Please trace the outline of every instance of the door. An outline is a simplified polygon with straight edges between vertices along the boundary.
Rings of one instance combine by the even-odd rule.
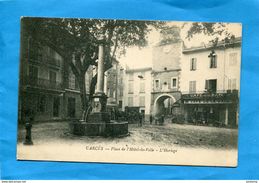
[[[57,76],[56,77],[56,72],[52,71],[50,71],[49,74],[50,86],[51,88],[55,88],[56,84],[56,80]]]
[[[76,113],[75,108],[75,98],[70,97],[69,99],[68,97],[68,105],[67,108],[68,106],[67,112],[68,110],[68,117],[73,118],[75,118],[75,111]]]
[[[212,79],[210,80],[206,80],[205,87],[205,88],[208,92],[215,93],[216,93],[217,89],[217,80],[216,79]]]
[[[60,102],[60,98],[58,97],[54,97],[53,100],[53,117],[58,117],[59,115]]]
[[[37,86],[38,82],[37,84],[38,78],[38,67],[30,65],[29,68],[29,80],[30,84],[35,85],[33,86]]]

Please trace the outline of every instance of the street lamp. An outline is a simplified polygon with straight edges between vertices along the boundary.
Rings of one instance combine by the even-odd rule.
[[[138,75],[138,78],[143,79],[144,77],[142,75]]]

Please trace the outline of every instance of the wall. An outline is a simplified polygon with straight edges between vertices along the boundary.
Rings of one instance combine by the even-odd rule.
[[[182,51],[182,42],[176,42],[178,43],[174,43],[163,45],[159,45],[154,47],[152,53],[152,67],[153,71],[164,71],[165,66],[167,69],[168,70],[175,70],[180,69],[180,62]],[[164,64],[161,64],[162,63]]]
[[[208,56],[211,51],[207,50],[189,53],[184,53],[181,60],[182,72],[181,70],[180,81],[181,85],[180,88],[183,93],[189,92],[189,81],[196,81],[196,91],[205,91],[205,80],[212,79],[217,79],[217,90],[228,90],[228,78],[237,78],[237,88],[239,91],[240,85],[240,64],[241,56],[240,47],[234,48],[227,48],[226,50],[220,49],[215,49],[215,53],[217,54],[217,68],[210,68],[210,59]],[[229,61],[229,54],[234,52],[238,53],[237,54],[237,64],[234,66],[230,66]],[[197,58],[197,63],[195,72],[190,70],[190,62],[191,58]]]
[[[80,93],[77,91],[68,91],[67,89],[65,94],[64,95],[64,99],[63,97],[64,103],[63,109],[64,113],[64,118],[71,118],[68,115],[68,98],[70,97],[75,98],[75,118],[80,119],[82,114],[82,109],[81,102]]]
[[[150,114],[151,90],[152,81],[151,78],[151,69],[143,71],[140,70],[136,71],[134,71],[129,73],[129,72],[126,71],[124,82],[124,88],[123,107],[123,111],[125,107],[125,106],[129,106],[128,101],[128,97],[133,97],[133,106],[137,106],[138,108],[140,101],[140,96],[144,96],[145,98],[145,106],[143,106],[139,109],[145,109],[145,114],[148,115]],[[140,92],[140,85],[142,82],[145,83],[145,92],[143,93]],[[129,82],[133,83],[133,92],[131,93],[129,93]],[[129,78],[130,73],[134,74],[133,75],[133,80],[131,81],[130,82]],[[143,79],[137,77],[143,73],[145,73],[145,75]]]

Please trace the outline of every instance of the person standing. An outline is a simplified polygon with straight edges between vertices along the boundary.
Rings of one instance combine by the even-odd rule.
[[[141,128],[143,119],[141,112],[139,115],[139,125]]]
[[[150,124],[152,124],[153,118],[151,113],[150,118]]]

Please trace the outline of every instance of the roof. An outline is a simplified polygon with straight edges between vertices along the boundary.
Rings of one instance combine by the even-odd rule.
[[[183,53],[197,52],[200,51],[210,50],[214,47],[213,46],[212,44],[207,44],[207,45],[195,47],[191,47],[189,48],[183,47]],[[221,41],[217,44],[216,48],[224,48],[234,46],[241,46],[241,37],[236,37],[238,38],[235,38],[233,42],[225,43],[225,41]]]
[[[149,71],[150,70],[151,72],[152,68],[150,67],[146,67],[142,68],[128,69],[127,68],[126,73],[139,72]]]

